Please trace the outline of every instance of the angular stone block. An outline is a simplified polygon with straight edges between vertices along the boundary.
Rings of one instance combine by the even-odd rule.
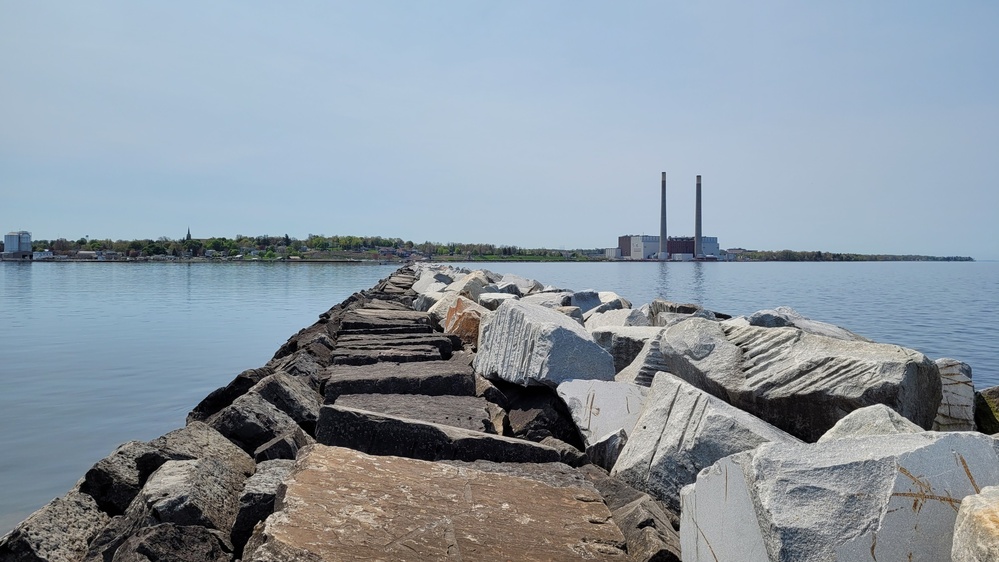
[[[648,343],[659,335],[664,328],[659,327],[637,326],[607,326],[593,329],[587,326],[595,342],[613,356],[617,380],[624,377],[621,373],[638,358]],[[635,382],[633,381],[620,381],[624,382]]]
[[[589,447],[608,434],[624,430],[627,434],[631,433],[642,411],[648,390],[646,387],[623,382],[575,379],[559,384],[556,391],[569,410],[583,440],[584,447]]]
[[[214,459],[204,458],[184,461],[168,461],[153,473],[126,512],[126,517],[145,526],[155,525],[159,523],[172,523],[183,526],[194,525],[222,531],[228,533],[233,526],[238,506],[238,496],[247,477],[240,471]]]
[[[398,456],[426,460],[490,460],[498,462],[556,462],[560,460],[559,452],[529,441],[381,414],[335,406],[323,406],[317,431],[317,440],[320,444],[347,447],[370,454]]]
[[[924,432],[924,430],[882,403],[855,410],[840,420],[816,442],[821,443],[847,437],[858,437],[872,435],[887,435]]]
[[[459,297],[447,311],[442,326],[445,333],[457,335],[463,343],[469,345],[473,348],[477,347],[480,319],[491,311],[464,297]]]
[[[381,363],[359,366],[334,366],[329,369],[323,388],[327,403],[331,403],[338,396],[344,394],[410,394],[472,396],[476,393],[473,369],[467,362],[467,355],[452,361],[445,361],[402,363]]]
[[[209,420],[208,424],[249,454],[253,454],[258,447],[276,437],[293,432],[299,426],[293,419],[256,393],[247,393],[236,400]]]
[[[148,476],[168,460],[187,460],[203,458],[212,458],[238,470],[246,476],[252,475],[255,470],[255,463],[248,453],[241,449],[215,429],[202,422],[189,422],[187,426],[170,432],[148,443],[156,451],[143,455],[138,461],[141,480],[143,484]]]
[[[556,487],[537,480],[403,458],[375,457],[343,448],[316,446],[302,453],[277,502],[278,511],[257,528],[244,553],[247,562],[293,559],[300,560],[497,560],[542,561],[579,559],[602,560],[627,560],[624,539],[599,496],[591,487]]]
[[[649,322],[647,316],[639,310],[628,308],[612,309],[605,311],[600,311],[599,307],[591,311],[584,318],[584,326],[591,332],[597,329],[605,327],[649,327]]]
[[[585,453],[590,462],[608,471],[612,469],[627,442],[627,434],[623,429],[616,432],[597,438],[593,444],[586,447]]]
[[[999,481],[999,460],[990,437],[969,432],[925,433],[847,438],[819,444],[769,443],[749,452],[727,457],[700,473],[695,485],[684,488],[680,533],[684,561],[744,560],[889,560],[938,561],[950,559],[956,518],[963,498]]]
[[[231,543],[234,550],[234,557],[239,558],[242,554],[243,548],[251,535],[255,525],[274,512],[274,502],[281,484],[291,471],[294,464],[294,460],[268,460],[258,464],[257,472],[246,481],[238,500],[239,504],[235,521],[230,534]]]
[[[123,514],[141,488],[144,481],[137,462],[143,455],[156,452],[155,448],[146,443],[138,441],[130,441],[119,446],[107,457],[99,461],[85,474],[84,479],[80,484],[79,490],[93,497],[102,510],[113,516]]]
[[[790,307],[779,307],[775,309],[761,310],[750,315],[747,319],[750,326],[773,328],[778,327],[791,327],[800,329],[807,333],[851,341],[858,341],[869,342],[872,341],[843,328],[835,325],[806,318]]]
[[[97,535],[102,527],[110,521],[110,517],[100,510],[94,498],[87,494],[74,490],[63,496],[55,499],[35,512],[0,539],[0,559],[14,561],[71,561],[80,560],[87,553],[88,545]]]
[[[321,403],[321,396],[301,380],[283,373],[276,373],[263,379],[248,391],[258,394],[290,417],[309,434],[314,434],[316,421]]]
[[[219,411],[232,403],[235,399],[244,394],[254,385],[267,376],[273,374],[274,369],[269,366],[257,369],[250,369],[242,372],[226,386],[219,388],[212,392],[195,407],[187,416],[187,422],[198,421],[203,422]]]
[[[659,337],[651,341],[640,374],[657,371],[670,372],[699,388],[757,416],[806,441],[813,442],[850,411],[877,403],[885,404],[923,428],[930,428],[942,398],[938,367],[921,353],[894,345],[843,340],[810,334],[795,328],[740,327],[697,318],[691,318],[666,328]]]
[[[297,428],[290,433],[279,436],[259,446],[254,452],[254,460],[258,463],[279,459],[295,459],[299,450],[308,445],[315,443],[314,438],[307,434],[301,428]]]
[[[181,526],[170,522],[140,529],[122,542],[115,552],[112,562],[147,562],[158,561],[185,562],[230,562],[233,558],[233,548],[226,536],[220,531],[198,526]]]
[[[481,324],[479,346],[473,365],[477,372],[488,378],[497,378],[522,385],[541,384],[553,387],[568,379],[589,379],[612,380],[614,376],[613,358],[597,344],[583,327],[551,309],[518,301],[509,301],[504,303]]]
[[[503,434],[506,413],[500,407],[482,398],[471,396],[433,396],[410,394],[346,394],[338,397],[334,405],[389,415],[488,433]]]
[[[999,560],[999,504],[999,487],[989,486],[981,489],[978,494],[966,496],[961,502],[955,523],[951,557],[952,562],[990,562]]]
[[[765,442],[799,442],[795,438],[763,421],[718,399],[667,373],[660,373],[654,378],[642,412],[611,473],[637,489],[649,494],[674,512],[680,512],[680,492],[683,486],[694,482],[699,471],[711,465],[723,457],[754,448]]]
[[[972,431],[976,430],[975,419],[975,392],[972,380],[972,370],[970,365],[953,359],[942,358],[935,361],[940,373],[942,388],[942,400],[932,429],[936,431]]]
[[[518,300],[518,295],[507,293],[484,293],[480,295],[478,303],[488,310],[493,311],[497,309],[505,300]]]

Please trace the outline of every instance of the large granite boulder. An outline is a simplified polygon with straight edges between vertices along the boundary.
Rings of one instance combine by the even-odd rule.
[[[240,470],[214,459],[204,458],[182,461],[168,461],[153,473],[126,512],[126,517],[147,527],[161,523],[172,523],[183,526],[194,525],[222,531],[228,534],[234,524],[238,506],[238,496],[247,478]]]
[[[257,369],[249,369],[242,372],[238,375],[228,384],[212,392],[197,405],[187,416],[187,422],[198,421],[203,422],[230,404],[237,398],[245,393],[262,379],[274,373],[274,369],[270,366]]]
[[[489,272],[482,270],[476,270],[452,282],[445,290],[445,292],[452,292],[476,302],[481,294],[485,292],[485,288],[492,283]]]
[[[555,308],[565,306],[572,306],[572,297],[573,293],[570,291],[545,291],[524,296],[520,300],[525,303],[535,304],[549,308]]]
[[[923,428],[930,428],[941,401],[940,377],[936,365],[922,354],[899,346],[838,339],[810,334],[795,328],[740,327],[699,318],[691,318],[664,329],[658,338],[651,340],[639,372],[666,371],[806,441],[813,442],[850,411],[877,403],[885,404]]]
[[[443,331],[443,327],[448,311],[452,308],[459,298],[463,298],[461,294],[453,291],[440,293],[440,298],[429,307],[427,313],[435,329]]]
[[[414,291],[421,294],[440,291],[455,280],[444,272],[428,270],[424,270],[420,275],[417,281],[414,282],[411,288]]]
[[[615,371],[619,374],[615,376],[616,381],[623,371],[635,362],[650,341],[658,336],[663,328],[659,327],[639,326],[607,326],[593,329],[587,327],[596,343],[610,353],[614,359]],[[631,380],[622,382],[635,382]]]
[[[246,393],[207,421],[209,425],[252,456],[259,446],[277,437],[291,433],[300,427],[292,418],[256,393]]]
[[[889,435],[924,432],[924,430],[885,405],[881,404],[877,404],[852,411],[840,420],[816,442],[821,443],[847,437],[857,437],[873,435]]]
[[[999,504],[999,486],[989,486],[982,489],[976,494],[963,497],[955,522],[951,558],[952,562],[991,562],[999,560]]]
[[[473,364],[477,372],[488,378],[496,378],[523,385],[542,384],[554,387],[568,379],[587,379],[610,380],[615,376],[613,358],[597,344],[581,325],[550,309],[517,301],[506,301],[480,325],[479,348]]]
[[[147,443],[139,441],[129,441],[119,446],[110,455],[99,461],[86,473],[79,487],[80,491],[88,494],[94,498],[101,509],[112,516],[123,514],[143,485],[145,478],[141,475],[138,460],[145,455],[157,452],[157,449]]]
[[[250,391],[258,394],[290,417],[309,434],[314,434],[321,400],[321,395],[299,379],[279,372],[260,381]]]
[[[932,428],[936,431],[972,431],[976,429],[975,420],[975,392],[973,383],[971,366],[958,360],[947,358],[942,358],[935,361],[940,373],[942,388],[942,400]]]
[[[234,468],[249,477],[255,470],[255,464],[250,455],[207,424],[199,422],[189,422],[187,426],[170,432],[149,442],[154,451],[142,455],[137,462],[140,473],[140,479],[143,483],[159,467],[168,460],[187,460],[205,458],[212,458]]]
[[[800,329],[807,333],[851,341],[871,341],[850,331],[838,326],[824,322],[816,321],[805,317],[790,307],[776,307],[778,308],[758,311],[750,315],[747,319],[750,326],[773,328],[778,327],[791,327]]]
[[[0,539],[0,560],[18,561],[38,561],[67,562],[79,560],[87,553],[88,545],[111,518],[99,508],[96,501],[88,494],[74,490],[63,496],[55,499],[35,512]]]
[[[889,560],[938,561],[950,559],[955,522],[962,499],[983,487],[999,483],[999,461],[991,437],[966,432],[926,433],[848,438],[817,444],[768,443],[748,452],[726,457],[699,474],[695,485],[684,488],[682,498],[681,544],[684,561],[749,560]]]
[[[623,536],[593,486],[549,485],[541,480],[397,457],[373,457],[353,450],[316,445],[302,453],[276,502],[277,511],[256,529],[244,553],[246,562],[282,560],[500,560],[541,561],[579,559],[602,560],[627,560]]]
[[[620,308],[597,312],[598,309],[591,310],[588,314],[584,316],[584,326],[591,332],[604,327],[639,326],[649,326],[648,317],[638,309],[626,308]]]
[[[490,293],[484,293],[480,295],[478,303],[488,310],[493,311],[497,309],[505,300],[518,300],[519,296],[508,293],[502,293],[492,292]]]
[[[504,274],[501,279],[500,284],[509,284],[517,287],[519,295],[524,296],[539,292],[541,292],[544,288],[543,284],[535,280],[512,274]]]
[[[588,448],[607,435],[623,430],[630,435],[642,411],[648,389],[639,385],[609,381],[577,379],[561,383],[556,389],[559,396],[567,406],[582,438],[584,447]]]
[[[726,456],[752,449],[766,442],[799,443],[797,439],[761,420],[718,399],[667,373],[661,373],[654,378],[640,416],[611,473],[637,489],[646,492],[660,501],[673,512],[680,513],[680,493],[682,488],[696,480],[698,472]]]

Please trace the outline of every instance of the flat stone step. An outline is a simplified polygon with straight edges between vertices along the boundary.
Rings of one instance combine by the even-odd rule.
[[[370,454],[399,456],[424,460],[489,460],[497,462],[557,462],[561,459],[557,450],[534,442],[367,411],[333,405],[322,406],[317,430],[317,441],[322,444],[346,447]]]
[[[433,395],[476,396],[476,388],[473,370],[467,363],[467,358],[463,357],[466,361],[437,361],[402,363],[395,364],[384,362],[358,366],[344,365],[334,365],[327,370],[321,386],[327,403],[332,403],[337,396],[344,394],[412,394]]]
[[[332,365],[366,365],[381,362],[393,362],[397,363],[435,361],[444,360],[438,348],[430,345],[415,345],[411,346],[396,346],[383,349],[349,348],[338,348],[332,354]]]
[[[572,560],[628,560],[622,535],[598,492],[588,485],[550,484],[540,480],[397,457],[376,457],[343,448],[315,446],[303,450],[277,503],[282,508],[255,529],[243,556],[247,562],[282,560],[472,560],[481,561],[504,560],[531,561]]]
[[[448,360],[452,355],[453,351],[462,348],[462,342],[457,336],[440,334],[410,333],[406,334],[341,334],[337,339],[336,345],[347,348],[358,349],[387,349],[403,345],[432,345],[438,348],[442,357]]]
[[[335,399],[335,405],[433,423],[492,434],[502,434],[506,414],[500,407],[482,398],[471,396],[437,396],[410,394],[344,394]]]

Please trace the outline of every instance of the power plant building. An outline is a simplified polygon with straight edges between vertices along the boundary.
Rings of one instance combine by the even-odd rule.
[[[32,257],[32,251],[31,234],[26,231],[9,232],[4,237],[4,247],[2,259],[9,260],[30,260]]]

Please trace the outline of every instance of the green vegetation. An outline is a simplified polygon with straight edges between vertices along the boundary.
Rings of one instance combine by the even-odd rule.
[[[850,253],[834,253],[818,251],[803,251],[782,250],[778,251],[746,251],[738,254],[737,261],[828,261],[832,262],[855,261],[975,261],[970,257],[951,256],[945,257],[940,257],[917,255],[856,254]]]

